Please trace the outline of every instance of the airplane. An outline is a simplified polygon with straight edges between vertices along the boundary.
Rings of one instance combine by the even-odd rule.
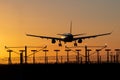
[[[64,43],[67,43],[67,42],[73,42],[74,41],[74,46],[77,46],[77,42],[79,43],[82,43],[84,39],[88,39],[88,38],[94,38],[99,36],[110,35],[113,32],[103,33],[103,34],[90,35],[90,36],[80,36],[80,35],[84,35],[86,33],[76,34],[74,35],[74,34],[72,34],[72,21],[70,25],[70,32],[69,33],[57,34],[58,35],[62,36],[58,38],[59,37],[39,36],[39,35],[26,34],[26,36],[38,37],[38,38],[46,38],[46,39],[51,39],[51,43],[54,44],[56,43],[56,41],[59,41],[59,44],[57,45],[62,46],[62,44],[61,44],[62,40]],[[76,37],[76,36],[78,36]],[[76,41],[77,41],[77,42]]]

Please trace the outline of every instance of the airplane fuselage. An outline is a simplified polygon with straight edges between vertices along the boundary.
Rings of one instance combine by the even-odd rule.
[[[73,35],[71,33],[67,33],[62,36],[60,37],[65,40],[63,41],[65,42],[72,42],[73,40]]]

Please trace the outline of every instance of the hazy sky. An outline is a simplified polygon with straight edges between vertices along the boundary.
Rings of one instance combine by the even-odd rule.
[[[104,45],[106,42],[111,49],[120,48],[120,36],[119,38],[120,30],[120,0],[0,0],[0,49],[1,53],[4,53],[4,46],[15,46],[34,45],[43,45],[47,43],[47,45],[51,45],[51,41],[50,40],[42,39],[31,37],[26,36],[25,34],[27,33],[41,35],[55,36],[60,37],[55,34],[60,33],[70,32],[69,31],[70,23],[71,19],[73,23],[73,34],[80,33],[87,33],[86,35],[96,34],[109,32],[113,31],[112,35],[101,37],[100,37],[93,39],[88,39],[84,40],[82,44],[78,44],[81,45],[87,44],[90,45]],[[2,54],[0,54],[0,55],[4,55]],[[54,44],[57,45],[59,44]]]

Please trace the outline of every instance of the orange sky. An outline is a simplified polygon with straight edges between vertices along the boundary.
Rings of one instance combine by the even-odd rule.
[[[50,40],[35,38],[26,36],[25,34],[27,33],[41,35],[55,36],[60,37],[55,34],[60,33],[70,32],[69,31],[70,22],[72,19],[73,25],[73,34],[80,33],[87,33],[87,35],[103,33],[109,32],[113,31],[112,35],[109,36],[99,37],[95,39],[88,39],[84,40],[82,44],[78,44],[81,45],[85,45],[83,44],[92,45],[104,45],[106,42],[111,49],[120,48],[119,42],[120,40],[119,36],[120,32],[120,5],[119,6],[120,2],[119,0],[0,0],[0,56],[3,57],[7,56],[6,49],[5,51],[4,46],[21,46],[28,45],[38,46],[45,45],[45,44],[49,46],[52,45]],[[58,45],[56,42],[55,46]],[[73,45],[73,44],[74,43],[70,44]]]

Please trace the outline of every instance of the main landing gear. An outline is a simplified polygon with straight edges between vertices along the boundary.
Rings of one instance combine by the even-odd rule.
[[[77,46],[77,43],[75,41],[74,46]]]
[[[58,44],[60,48],[62,45],[61,43]]]
[[[62,45],[61,41],[60,40],[58,45],[59,45],[60,48]]]
[[[62,47],[62,44],[60,43],[57,45],[60,47]],[[77,43],[74,43],[75,48],[77,45],[78,47]]]

